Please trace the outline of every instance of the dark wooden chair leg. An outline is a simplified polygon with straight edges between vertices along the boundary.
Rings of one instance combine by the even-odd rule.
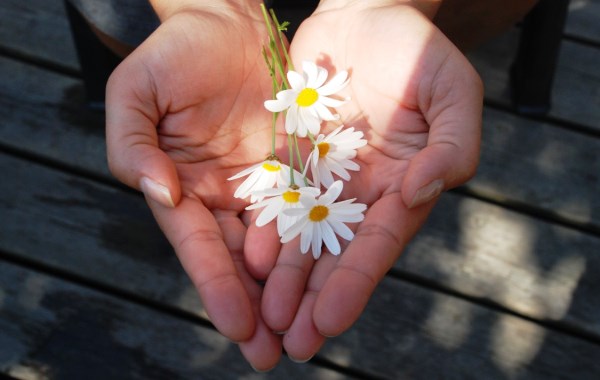
[[[552,86],[565,22],[568,8],[569,0],[541,0],[524,19],[517,55],[511,70],[512,99],[517,111],[524,114],[541,115],[550,111]]]
[[[75,7],[71,5],[67,0],[65,4],[70,25],[80,64],[86,92],[86,102],[90,108],[102,110],[105,104],[105,89],[108,78],[121,59],[103,44],[100,41],[91,29],[88,23]]]

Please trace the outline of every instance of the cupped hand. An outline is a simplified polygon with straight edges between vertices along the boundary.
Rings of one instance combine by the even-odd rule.
[[[262,312],[266,322],[273,330],[286,332],[283,339],[284,348],[295,360],[306,360],[316,353],[326,337],[338,335],[347,329],[358,319],[377,284],[393,265],[408,242],[423,224],[439,194],[466,181],[474,174],[478,161],[483,93],[479,77],[463,55],[427,18],[411,7],[384,0],[364,2],[344,1],[323,1],[312,16],[301,25],[292,42],[291,55],[298,68],[302,60],[313,60],[330,70],[349,70],[351,76],[347,92],[352,101],[338,110],[345,125],[364,132],[368,145],[358,151],[356,162],[362,167],[345,186],[343,197],[355,197],[369,206],[365,219],[357,228],[355,238],[338,257],[325,253],[315,263],[310,255],[300,255],[297,241],[284,245],[266,283],[262,303]]]
[[[253,241],[247,232],[250,219],[242,213],[247,203],[233,198],[235,184],[227,181],[228,177],[248,166],[266,158],[270,147],[271,115],[263,108],[263,101],[272,96],[272,85],[261,51],[267,40],[267,32],[257,0],[234,3],[225,1],[204,6],[196,4],[176,8],[169,15],[162,15],[162,25],[114,71],[107,86],[107,139],[109,164],[113,174],[125,184],[143,191],[156,219],[175,250],[185,270],[198,290],[209,318],[221,333],[240,344],[242,352],[255,368],[264,370],[275,366],[281,354],[281,338],[268,329],[261,317],[260,304],[262,289],[244,265],[244,245],[250,245],[260,254],[262,240]]]

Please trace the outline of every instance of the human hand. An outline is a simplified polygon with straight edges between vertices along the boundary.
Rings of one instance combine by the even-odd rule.
[[[424,222],[439,194],[466,181],[474,174],[478,161],[482,105],[482,86],[478,75],[457,48],[421,13],[408,6],[389,1],[360,2],[343,0],[321,1],[314,14],[301,25],[291,45],[291,55],[298,68],[301,60],[312,60],[332,71],[349,69],[351,78],[347,91],[352,101],[338,110],[345,125],[364,132],[369,145],[358,150],[356,160],[362,167],[345,186],[343,195],[370,205],[365,219],[357,228],[355,237],[340,256],[324,254],[316,263],[310,255],[299,255],[297,240],[270,254],[278,256],[276,265],[270,272],[263,294],[262,315],[272,330],[284,332],[283,345],[289,355],[297,360],[307,360],[318,351],[326,336],[335,336],[346,330],[358,319],[375,287],[397,259],[403,249]]]
[[[204,6],[199,2],[166,2],[156,7],[163,24],[115,70],[107,86],[107,140],[109,165],[114,175],[127,185],[143,191],[156,219],[175,250],[182,265],[197,289],[210,319],[222,334],[239,343],[243,354],[256,369],[265,370],[274,366],[281,356],[281,339],[266,326],[260,314],[261,288],[244,266],[244,244],[261,253],[261,240],[252,241],[251,234],[246,234],[249,216],[241,213],[247,203],[233,198],[234,185],[226,179],[243,167],[264,159],[269,148],[262,143],[270,139],[271,115],[263,108],[263,101],[272,95],[271,81],[261,54],[262,45],[266,42],[266,30],[258,1],[248,0],[235,3],[225,1]]]

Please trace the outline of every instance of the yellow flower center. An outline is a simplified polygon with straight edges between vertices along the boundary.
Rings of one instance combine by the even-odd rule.
[[[316,145],[319,151],[319,158],[323,158],[324,157],[328,154],[330,147],[330,145],[329,144],[325,142],[322,142]]]
[[[272,172],[276,172],[280,170],[281,168],[279,164],[273,165],[267,162],[266,162],[261,166],[266,170]]]
[[[323,220],[327,217],[329,213],[329,209],[325,206],[321,205],[317,205],[312,208],[309,214],[309,219],[313,222],[318,222]]]
[[[300,193],[295,191],[287,191],[283,193],[282,196],[285,202],[290,203],[295,203],[299,202]]]
[[[307,107],[313,105],[317,100],[319,96],[316,90],[311,88],[304,88],[298,95],[296,101],[297,104],[302,107]]]

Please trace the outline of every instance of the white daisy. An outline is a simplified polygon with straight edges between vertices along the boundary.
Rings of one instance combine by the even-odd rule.
[[[255,195],[254,192],[260,191],[278,186],[287,186],[290,177],[289,166],[283,164],[273,156],[269,156],[266,160],[241,171],[227,180],[231,181],[245,176],[249,177],[235,190],[234,197],[244,199],[249,196],[252,203],[262,200],[262,197]],[[302,182],[303,178],[302,174],[294,170],[295,181]]]
[[[276,100],[267,100],[264,104],[267,109],[272,112],[280,112],[287,110],[285,125],[286,133],[291,134],[295,133],[300,137],[305,137],[308,131],[314,135],[319,133],[321,121],[337,120],[340,116],[332,114],[328,107],[335,108],[344,104],[347,100],[340,100],[329,97],[344,88],[348,83],[348,71],[340,71],[325,85],[328,74],[327,70],[309,61],[302,62],[303,74],[288,70],[287,77],[291,88],[276,93]]]
[[[256,220],[256,225],[260,227],[266,225],[277,217],[277,228],[279,236],[297,221],[299,217],[295,216],[289,216],[282,213],[283,210],[301,207],[299,200],[301,195],[314,198],[320,195],[320,190],[313,187],[299,187],[294,185],[290,186],[281,186],[277,188],[268,189],[254,194],[260,197],[268,197],[268,198],[245,208],[251,210],[265,207]]]
[[[308,158],[305,170],[305,174],[310,166],[314,186],[319,188],[321,184],[328,188],[334,183],[333,173],[347,181],[351,179],[348,170],[355,171],[360,171],[360,166],[352,160],[357,154],[356,150],[361,147],[365,146],[368,142],[363,138],[363,133],[359,131],[354,131],[353,127],[346,129],[340,133],[343,127],[342,125],[325,137],[322,133],[318,136],[314,143],[313,149]]]
[[[336,234],[348,241],[352,240],[355,234],[343,223],[354,223],[362,221],[364,217],[363,213],[366,209],[366,204],[354,203],[355,198],[339,202],[334,202],[342,191],[343,185],[341,181],[335,181],[325,193],[317,199],[312,197],[301,195],[300,199],[301,207],[282,211],[286,215],[299,217],[297,222],[285,231],[281,239],[281,243],[287,243],[300,234],[301,238],[300,244],[302,253],[306,253],[311,245],[313,256],[316,260],[320,257],[323,241],[331,254],[340,255],[341,249]]]

